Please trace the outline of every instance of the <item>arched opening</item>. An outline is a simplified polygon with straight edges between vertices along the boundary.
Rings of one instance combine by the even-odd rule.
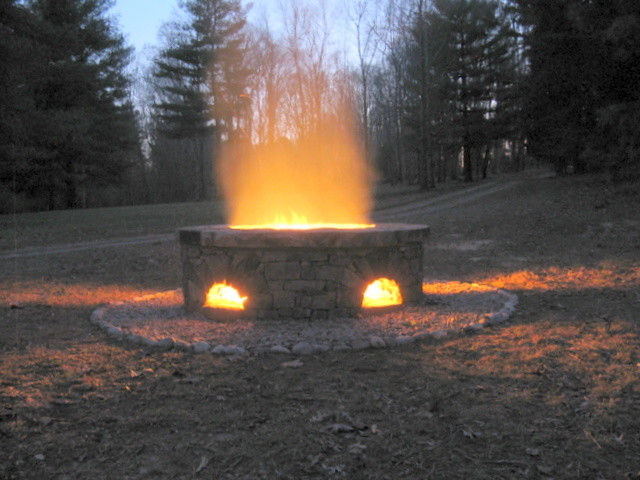
[[[403,300],[400,288],[398,284],[395,280],[384,277],[375,280],[368,284],[363,294],[362,303],[362,308],[372,308],[393,306],[402,304]]]
[[[248,297],[241,294],[238,289],[224,281],[222,282],[214,283],[209,289],[206,295],[205,300],[204,307],[213,308],[232,310],[244,310]]]

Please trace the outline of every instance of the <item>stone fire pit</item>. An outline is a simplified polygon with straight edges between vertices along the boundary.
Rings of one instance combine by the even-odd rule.
[[[354,229],[277,230],[267,229],[240,230],[220,225],[182,228],[179,232],[183,270],[183,293],[186,310],[192,312],[204,309],[209,316],[229,316],[257,319],[268,318],[321,319],[351,316],[360,312],[364,290],[370,282],[379,278],[388,278],[396,281],[400,288],[404,304],[416,303],[422,296],[423,266],[423,244],[429,233],[429,227],[422,225],[394,224],[381,224],[371,228]],[[212,311],[204,306],[207,292],[212,285],[221,281],[233,286],[244,296],[248,297],[243,311]]]

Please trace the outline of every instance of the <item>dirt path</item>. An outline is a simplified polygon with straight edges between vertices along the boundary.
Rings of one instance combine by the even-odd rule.
[[[157,243],[166,242],[175,239],[175,234],[158,234],[154,235],[150,235],[122,238],[100,241],[70,243],[51,246],[39,247],[30,247],[17,250],[11,253],[0,254],[0,260],[41,256],[46,255],[71,253],[79,251],[96,249],[100,248],[117,247],[140,244]]]
[[[385,221],[401,219],[411,215],[436,212],[475,202],[479,199],[513,187],[521,183],[518,179],[503,183],[494,181],[452,192],[440,195],[434,198],[416,200],[403,204],[379,210],[374,215],[376,221]],[[50,246],[40,246],[17,249],[10,253],[0,254],[0,261],[21,258],[34,257],[57,254],[64,254],[87,250],[127,246],[141,244],[150,244],[174,241],[175,234],[157,234],[141,236],[120,238],[100,241],[69,243]]]
[[[418,214],[431,213],[448,209],[473,202],[479,199],[506,189],[511,188],[521,183],[521,181],[510,181],[506,183],[499,183],[493,180],[492,182],[445,194],[426,200],[418,200],[404,205],[396,206],[376,212],[375,216],[376,220],[389,220],[396,219]]]

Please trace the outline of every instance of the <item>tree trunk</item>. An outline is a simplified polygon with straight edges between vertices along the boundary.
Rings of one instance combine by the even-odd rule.
[[[48,208],[49,212],[55,210],[56,204],[55,197],[56,197],[55,193],[55,189],[51,186],[50,186],[47,192]]]
[[[464,134],[463,141],[463,173],[465,182],[473,182],[473,174],[471,152],[470,141],[467,133]]]
[[[417,151],[418,173],[418,183],[421,190],[426,190],[430,188],[430,175],[431,177],[429,158],[429,107],[428,90],[427,39],[426,35],[425,4],[424,0],[419,0],[417,13],[418,29],[417,35],[419,62],[419,75],[418,79],[419,89],[418,93],[419,103]]]
[[[463,129],[463,162],[464,182],[473,182],[473,170],[471,154],[471,140],[470,129],[469,108],[467,94],[467,77],[466,72],[462,71],[460,76],[461,82],[462,119]],[[461,45],[460,54],[462,58],[466,58],[466,42],[463,34],[460,44]]]
[[[76,207],[77,195],[77,188],[76,181],[74,164],[72,160],[66,160],[65,165],[66,177],[64,181],[65,185],[65,208],[72,209]]]
[[[487,177],[488,170],[490,157],[491,145],[490,143],[487,143],[486,147],[485,152],[482,159],[481,176],[482,179],[486,179]]]
[[[192,198],[196,201],[203,201],[207,199],[208,189],[208,178],[206,165],[209,163],[205,152],[204,143],[205,139],[201,136],[196,137],[192,137],[186,141],[186,146],[192,157],[193,164],[195,164],[195,171],[191,172],[197,177],[195,179],[191,179],[195,189]]]

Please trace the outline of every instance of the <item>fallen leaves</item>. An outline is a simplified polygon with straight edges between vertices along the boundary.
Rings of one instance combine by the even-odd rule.
[[[601,449],[602,447],[601,445],[591,432],[588,429],[584,428],[583,430],[585,437],[594,443],[598,449]]]
[[[332,424],[327,427],[327,429],[330,433],[337,434],[349,432],[353,432],[355,429],[352,425],[336,423],[337,424]]]
[[[536,457],[540,455],[540,450],[536,448],[534,448],[528,447],[530,448],[526,448],[525,452],[529,455],[535,457]]]
[[[154,373],[154,370],[150,368],[145,368],[145,369],[138,371],[131,369],[129,373],[130,378],[136,378],[144,376],[146,374],[150,373]]]
[[[352,417],[351,415],[343,411],[338,411],[334,412],[320,412],[311,417],[310,422],[316,424],[323,423],[328,424],[323,428],[329,433],[338,435],[341,434],[352,434],[357,433],[363,436],[380,433],[376,424],[369,424]]]
[[[203,456],[202,456],[199,464],[195,469],[193,474],[197,474],[201,472],[209,463],[211,459],[207,457]]]
[[[294,361],[289,361],[281,363],[280,366],[283,368],[299,368],[303,366],[305,364],[300,360],[292,360]]]
[[[474,229],[481,225],[503,245],[503,239],[512,242],[507,254],[528,257],[513,269],[532,272],[536,277],[509,277],[510,268],[500,267],[501,254],[483,272],[463,255],[429,257],[430,274],[477,280],[486,274],[527,289],[527,280],[539,281],[544,288],[527,290],[512,323],[472,336],[455,337],[403,351],[387,350],[346,355],[329,354],[303,360],[271,355],[229,362],[203,356],[153,352],[145,353],[106,339],[87,322],[89,310],[84,301],[52,303],[54,308],[36,307],[41,297],[18,299],[25,309],[4,310],[6,319],[0,329],[3,345],[0,395],[0,478],[126,478],[336,478],[399,479],[502,478],[507,479],[638,478],[639,411],[637,310],[640,291],[637,287],[637,240],[627,239],[628,252],[609,250],[595,255],[620,259],[610,268],[621,269],[629,262],[632,270],[586,291],[572,288],[580,282],[558,283],[578,265],[598,262],[575,235],[561,236],[533,216],[526,219],[546,235],[528,251],[520,242],[525,232],[517,227],[518,198],[506,209],[485,209],[487,219],[449,211],[446,222],[431,218],[434,234],[452,227],[465,234],[472,228],[460,222],[461,215]],[[166,271],[150,270],[130,276],[127,263],[150,246],[121,249],[108,259],[109,279],[87,270],[86,278],[95,282],[173,288]],[[86,255],[47,258],[30,285],[4,282],[4,291],[42,292],[60,281],[39,282],[40,276],[56,274],[49,261],[83,266]],[[51,398],[66,398],[79,387],[68,380],[80,376],[96,390],[82,395],[79,406],[52,406]],[[554,199],[564,189],[540,185],[535,197],[523,192],[532,207],[540,192]],[[544,220],[583,214],[569,204]],[[569,267],[543,278],[546,267],[556,264]],[[117,299],[127,300],[134,290],[122,287]],[[114,300],[107,291],[86,298]],[[125,383],[134,386],[133,392],[121,392]]]

